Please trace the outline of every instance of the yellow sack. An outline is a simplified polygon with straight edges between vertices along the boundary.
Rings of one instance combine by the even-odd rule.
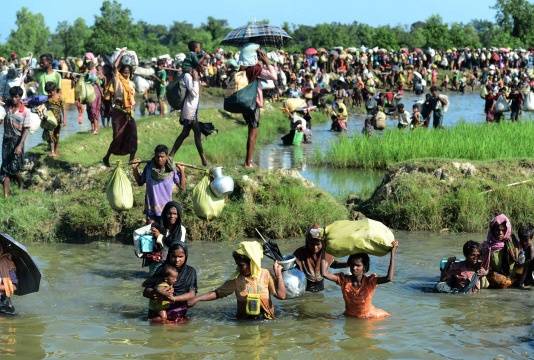
[[[72,86],[72,81],[69,79],[62,79],[61,82],[61,93],[63,101],[66,104],[74,104],[75,102],[75,92],[73,87]]]
[[[287,112],[291,113],[297,110],[302,109],[307,107],[307,104],[305,100],[300,98],[291,98],[284,101],[284,108]]]
[[[216,218],[220,215],[225,205],[225,202],[224,198],[217,198],[212,192],[210,188],[210,180],[208,176],[204,176],[202,179],[195,187],[192,194],[193,208],[196,215],[201,218],[209,220]]]
[[[131,183],[118,162],[117,165],[107,186],[106,192],[108,201],[111,207],[116,210],[127,210],[133,208],[133,192]]]
[[[392,246],[391,244],[394,240],[394,236],[390,229],[380,222],[369,219],[355,221],[345,220],[337,221],[327,226],[325,230],[326,234],[326,251],[336,257],[342,257],[357,253],[365,253],[377,256],[384,256],[391,250]]]

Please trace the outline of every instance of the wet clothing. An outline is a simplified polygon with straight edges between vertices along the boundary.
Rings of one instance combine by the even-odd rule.
[[[306,291],[317,292],[324,290],[324,279],[321,273],[321,263],[322,257],[320,253],[318,256],[310,255],[310,251],[304,245],[293,252],[293,254],[297,260],[296,262],[299,269],[305,274],[307,282]],[[332,255],[325,253],[324,257],[329,267],[335,260]]]
[[[343,298],[345,302],[345,315],[365,319],[390,317],[390,314],[383,310],[375,307],[372,303],[372,299],[377,285],[377,276],[373,274],[369,276],[364,275],[362,278],[362,282],[360,287],[355,286],[352,281],[352,276],[344,274],[338,274],[338,285],[340,285]]]
[[[149,310],[154,312],[158,312],[162,310],[166,310],[170,307],[170,302],[167,300],[161,300],[151,299],[149,302]],[[165,292],[170,289],[171,289],[171,285],[170,285],[166,282],[162,282],[156,286],[156,290],[159,292]]]
[[[177,268],[176,269],[178,273],[178,278],[176,282],[173,286],[173,295],[176,296],[182,295],[194,291],[196,294],[197,288],[197,277],[196,270],[192,267],[186,264],[184,264],[181,269]],[[167,311],[167,315],[168,319],[173,321],[182,319],[186,316],[187,310],[187,302],[182,301],[169,304]],[[155,270],[153,276],[144,283],[143,286],[156,288],[160,282],[164,275],[164,266],[169,263],[167,257],[167,261],[159,265]],[[149,309],[148,318],[150,319],[158,316],[157,312]],[[187,261],[187,247],[184,245],[180,246],[184,251],[186,255],[186,263]]]
[[[506,288],[512,285],[511,275],[513,274],[514,263],[517,258],[518,251],[512,240],[512,228],[509,220],[505,215],[501,214],[492,219],[489,225],[489,229],[486,241],[482,243],[482,249],[481,253],[482,259],[482,267],[488,271],[487,279],[490,287],[497,288]],[[494,226],[503,224],[506,228],[505,233],[502,240],[497,239],[493,234],[492,230]]]
[[[166,89],[168,77],[167,73],[165,69],[159,69],[156,74],[159,79],[160,79],[159,84],[159,85],[156,89],[156,93],[159,100],[165,100],[166,93]]]
[[[244,319],[251,318],[251,316],[246,314],[247,295],[251,293],[260,295],[261,315],[266,319],[274,319],[275,315],[274,308],[269,294],[276,291],[274,281],[269,271],[262,268],[258,277],[257,278],[252,276],[246,277],[240,274],[236,278],[226,281],[225,283],[215,290],[218,299],[235,293],[237,304],[237,313],[236,315],[238,319]]]
[[[445,275],[443,280],[453,289],[460,291],[466,288],[470,283],[472,279],[476,272],[470,269],[466,261],[452,263],[446,271]],[[477,277],[476,284],[468,291],[471,293],[475,293],[479,291],[481,287],[480,282]]]
[[[141,185],[146,183],[145,204],[145,214],[150,218],[160,217],[165,206],[168,202],[172,200],[173,187],[180,184],[180,176],[170,161],[165,165],[164,170],[161,175],[155,175],[156,169],[152,160],[145,166],[145,167],[141,175]]]

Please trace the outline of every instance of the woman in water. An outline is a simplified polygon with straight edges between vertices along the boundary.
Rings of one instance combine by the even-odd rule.
[[[196,270],[187,264],[188,251],[186,245],[180,241],[172,245],[169,249],[166,261],[157,268],[152,276],[143,283],[144,288],[143,296],[151,300],[152,303],[162,303],[167,300],[170,303],[166,307],[166,321],[177,322],[185,320],[187,311],[187,301],[195,297],[197,289],[197,281]],[[172,288],[165,289],[161,285],[162,279],[166,278],[165,273],[168,272],[168,266],[173,267],[177,273],[176,280],[173,280]],[[162,320],[159,308],[152,307],[148,312],[148,320],[159,321]]]
[[[325,252],[323,240],[323,231],[318,224],[315,224],[306,232],[305,245],[295,250],[294,254],[298,268],[306,275],[307,282],[306,291],[315,292],[319,292],[324,290],[324,280],[321,271],[321,260],[326,260],[328,266],[332,268],[343,268],[348,265],[345,263],[338,263],[333,256]]]
[[[393,241],[392,246],[388,271],[387,276],[381,278],[375,274],[365,275],[369,270],[370,262],[369,255],[362,253],[354,254],[349,256],[347,263],[350,269],[351,275],[340,273],[333,274],[328,271],[328,264],[326,260],[322,260],[322,268],[323,276],[327,279],[337,283],[341,287],[341,291],[345,302],[345,315],[347,316],[365,319],[382,318],[389,316],[389,313],[373,306],[372,301],[377,285],[387,283],[393,280],[394,276],[395,261],[395,257],[398,245],[398,241]]]
[[[282,267],[276,261],[273,266],[274,279],[270,272],[266,269],[261,268],[261,260],[263,256],[263,248],[258,242],[254,241],[241,242],[237,250],[232,254],[237,267],[237,271],[233,278],[227,281],[217,289],[196,297],[188,301],[189,306],[193,306],[200,301],[210,301],[222,298],[234,293],[237,301],[237,313],[236,315],[238,319],[274,319],[275,315],[274,307],[271,300],[271,296],[281,299],[285,299],[286,295],[286,291],[284,282],[282,278]]]

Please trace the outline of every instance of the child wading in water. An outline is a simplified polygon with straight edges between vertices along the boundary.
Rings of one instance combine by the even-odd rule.
[[[165,265],[162,273],[162,277],[156,286],[156,291],[162,296],[168,296],[170,300],[151,299],[149,303],[149,310],[159,315],[150,319],[153,322],[161,322],[174,321],[175,319],[168,318],[167,311],[174,296],[168,294],[171,290],[176,282],[178,277],[178,273],[174,267],[169,265]]]
[[[398,241],[393,241],[388,271],[387,276],[379,278],[376,274],[366,275],[369,269],[370,263],[369,255],[362,253],[354,254],[348,257],[347,264],[350,269],[351,275],[340,273],[333,274],[328,271],[328,263],[323,259],[322,266],[323,277],[329,280],[336,282],[341,288],[345,305],[345,315],[363,319],[372,319],[383,318],[391,315],[384,310],[374,307],[372,300],[377,285],[387,283],[393,280],[394,276],[395,257],[398,246]]]

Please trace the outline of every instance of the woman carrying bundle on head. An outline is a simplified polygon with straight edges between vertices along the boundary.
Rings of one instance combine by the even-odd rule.
[[[370,264],[370,259],[368,254],[364,253],[358,253],[349,256],[347,262],[351,275],[340,273],[333,274],[328,271],[328,264],[326,260],[322,260],[322,271],[324,278],[333,281],[339,285],[345,302],[345,315],[358,318],[367,319],[374,319],[388,317],[390,314],[381,309],[374,307],[372,301],[377,285],[387,283],[394,279],[395,258],[398,246],[398,242],[393,240],[388,271],[387,275],[379,277],[376,274],[366,275],[369,270]]]
[[[109,167],[110,155],[129,155],[129,161],[134,160],[138,145],[137,140],[137,130],[136,123],[133,117],[135,108],[135,91],[130,79],[133,74],[133,67],[125,61],[124,63],[121,61],[124,55],[124,50],[119,53],[114,63],[114,72],[111,86],[107,89],[112,98],[112,107],[111,112],[113,135],[113,139],[102,162]]]

